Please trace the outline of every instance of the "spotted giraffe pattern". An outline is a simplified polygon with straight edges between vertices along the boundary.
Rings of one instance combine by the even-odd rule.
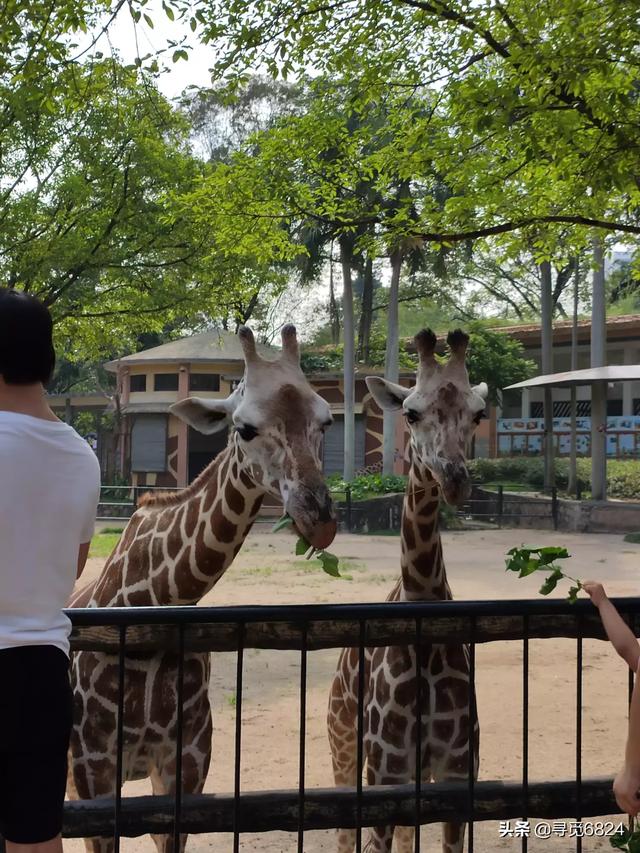
[[[417,697],[419,684],[421,739],[420,748],[421,778],[424,782],[467,779],[470,768],[477,777],[479,737],[477,719],[470,731],[470,702],[475,702],[469,678],[469,651],[464,645],[424,644],[420,650],[420,671],[418,675],[414,645],[365,649],[363,750],[368,784],[401,784],[416,780]],[[410,414],[411,462],[403,504],[401,535],[401,576],[386,600],[450,600],[452,596],[446,575],[438,523],[440,491],[462,498],[466,488],[458,466],[487,389],[471,389],[466,376],[455,362],[448,372],[426,369],[431,366],[423,356],[415,392],[379,380],[380,402],[387,393],[394,399],[389,408],[398,408],[398,402],[404,400]],[[344,649],[340,657],[329,700],[328,727],[336,786],[356,786],[357,774],[358,649]],[[370,829],[364,850],[373,853],[390,852],[394,841],[397,853],[410,853],[413,849],[413,827],[378,826]],[[443,824],[442,853],[461,853],[464,842],[464,823]],[[352,853],[355,843],[355,830],[338,830],[338,853]],[[430,382],[428,404],[418,405],[413,394],[420,389],[424,394],[424,380]],[[437,481],[430,468],[434,457],[438,459],[440,477]],[[424,355],[432,357],[436,337],[428,334],[430,346]],[[425,429],[416,435],[418,421]]]
[[[275,363],[258,358],[250,329],[240,330],[246,365],[245,378],[227,401],[189,398],[172,407],[172,411],[203,432],[217,431],[231,419],[237,428],[230,431],[229,445],[188,488],[177,493],[144,496],[98,579],[81,590],[70,602],[73,607],[194,605],[215,585],[235,558],[256,517],[265,494],[278,492],[298,529],[317,547],[326,547],[335,534],[336,523],[329,495],[321,475],[319,453],[322,430],[330,416],[328,405],[313,392],[300,370],[295,328],[283,328],[283,356]],[[124,706],[123,781],[150,778],[154,794],[175,793],[178,659],[174,652],[126,655],[124,678]],[[118,656],[84,651],[73,654],[74,725],[71,739],[70,792],[84,799],[113,796],[116,788],[117,739],[116,732],[119,675]],[[210,655],[188,652],[184,661],[182,787],[185,793],[201,793],[208,772],[211,754],[212,718],[209,700]],[[113,840],[93,838],[86,843],[92,853],[111,853]],[[153,836],[159,853],[175,853],[171,836]]]
[[[215,585],[236,556],[258,513],[265,491],[250,477],[249,466],[234,436],[229,447],[202,474],[186,492],[174,497],[144,497],[97,581],[84,589],[71,601],[71,607],[193,605]],[[125,671],[123,781],[151,778],[154,794],[175,793],[176,691],[178,662],[175,653],[127,655]],[[70,768],[74,792],[83,800],[114,795],[116,774],[116,730],[119,671],[117,656],[94,652],[80,652],[73,655],[74,726],[72,731]],[[212,733],[212,717],[208,694],[210,655],[190,653],[185,656],[183,699],[183,790],[188,793],[201,793],[209,769]],[[112,839],[91,839],[93,851],[111,851]],[[171,851],[173,841],[168,835],[155,838],[159,850]]]

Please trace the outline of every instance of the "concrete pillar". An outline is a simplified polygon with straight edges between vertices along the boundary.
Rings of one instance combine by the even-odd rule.
[[[607,385],[604,381],[592,384],[591,441],[592,475],[592,500],[606,500],[606,423],[606,409]],[[591,332],[591,367],[600,367],[606,364],[606,311],[604,258],[603,245],[598,235],[593,240],[594,269],[593,276]]]
[[[188,425],[181,420],[178,420],[177,437],[178,441],[177,452],[177,485],[185,488],[188,484]],[[179,368],[179,379],[177,401],[182,400],[189,396],[189,386],[190,370],[188,364],[182,364]]]
[[[523,389],[521,399],[521,419],[528,419],[530,416],[530,410],[531,394],[530,389]]]
[[[548,375],[553,374],[553,330],[552,319],[553,315],[552,294],[552,279],[550,262],[545,261],[540,264],[541,286],[541,354],[542,375]],[[548,493],[555,484],[553,425],[553,394],[550,386],[545,386],[543,391],[544,401],[544,491]]]
[[[622,389],[623,401],[622,412],[623,416],[629,416],[633,415],[633,409],[634,387],[635,383],[628,381],[622,383]],[[638,363],[638,352],[636,348],[627,344],[624,349],[624,365],[630,365]]]

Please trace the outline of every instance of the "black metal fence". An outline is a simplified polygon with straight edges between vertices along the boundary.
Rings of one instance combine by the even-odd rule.
[[[498,485],[490,491],[481,487],[474,487],[471,498],[454,514],[460,524],[472,519],[501,527],[519,519],[537,519],[541,521],[551,521],[553,529],[557,529],[559,520],[559,504],[557,488],[553,487],[549,499],[536,505],[533,513],[529,496],[510,493],[505,494],[503,485]],[[399,530],[401,519],[401,500],[384,507],[381,512],[377,504],[381,504],[382,499],[396,496],[382,495],[372,501],[358,501],[353,498],[351,488],[347,485],[336,504],[339,519],[343,529],[348,532],[365,532],[369,529],[380,530]],[[148,492],[177,490],[176,486],[168,489],[163,486],[102,486],[97,520],[101,522],[125,523],[135,510],[140,496]],[[277,517],[278,512],[272,512],[270,516],[263,512],[257,521],[273,522]],[[368,515],[372,516],[370,525],[362,525],[363,517]]]
[[[179,783],[177,796],[122,798],[119,784],[114,800],[68,802],[65,807],[65,837],[111,836],[117,839],[149,833],[170,834],[176,842],[180,833],[233,833],[233,850],[238,851],[241,834],[284,830],[297,834],[297,851],[303,852],[306,832],[340,827],[357,829],[357,852],[362,851],[362,829],[376,824],[420,826],[445,821],[468,821],[468,851],[474,851],[474,825],[480,821],[570,818],[574,820],[617,813],[610,779],[584,779],[582,771],[583,639],[604,639],[601,621],[589,601],[490,601],[236,607],[122,608],[71,610],[73,649],[106,652],[118,656],[121,675],[117,725],[118,753],[122,756],[123,730],[124,665],[127,654],[173,649],[182,661],[185,652],[237,652],[234,791],[227,793],[182,795]],[[412,644],[416,649],[417,665],[431,644],[469,643],[471,683],[475,686],[477,644],[506,641],[522,644],[522,781],[474,780],[471,754],[467,782],[428,783],[419,777],[406,785],[370,787],[362,785],[364,700],[364,650],[368,647]],[[244,792],[241,777],[244,652],[248,649],[296,650],[300,654],[299,689],[299,781],[296,789]],[[305,780],[307,668],[308,655],[316,650],[357,646],[360,660],[358,716],[358,782],[354,788],[309,788]],[[575,640],[575,766],[566,780],[534,782],[529,780],[529,641],[542,638],[571,638]],[[640,598],[616,599],[615,604],[637,634],[640,629]],[[181,778],[182,743],[180,730],[183,669],[178,667],[177,779]],[[475,721],[476,709],[473,690],[470,694],[470,731]],[[582,837],[575,837],[575,850],[582,850]],[[420,850],[420,832],[415,833],[415,851]],[[522,835],[521,849],[527,851],[527,837]],[[422,716],[417,715],[418,741]],[[121,757],[118,763],[118,780],[122,772]]]

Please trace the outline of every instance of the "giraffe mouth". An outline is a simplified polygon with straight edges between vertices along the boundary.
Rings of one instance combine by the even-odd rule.
[[[334,540],[337,530],[337,521],[331,518],[329,521],[316,523],[315,525],[306,526],[300,525],[294,520],[292,528],[297,535],[305,540],[317,550],[323,550],[329,546]]]

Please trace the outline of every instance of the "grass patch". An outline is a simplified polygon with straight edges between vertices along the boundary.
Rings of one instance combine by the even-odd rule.
[[[89,557],[104,558],[108,557],[115,547],[120,538],[121,530],[116,533],[110,532],[103,532],[98,534],[92,539],[89,552]]]
[[[354,531],[355,535],[372,536],[385,536],[400,537],[400,530],[381,529],[383,530],[370,530],[365,532],[363,531]]]
[[[113,534],[121,535],[124,530],[124,527],[106,527],[99,531],[98,535]]]
[[[640,544],[640,532],[633,532],[635,533],[630,533],[624,536],[624,541],[629,543],[636,544]]]
[[[498,491],[498,487],[502,486],[505,491],[526,492],[534,492],[539,490],[534,486],[525,482],[519,481],[493,481],[481,485],[481,487],[490,491]]]

